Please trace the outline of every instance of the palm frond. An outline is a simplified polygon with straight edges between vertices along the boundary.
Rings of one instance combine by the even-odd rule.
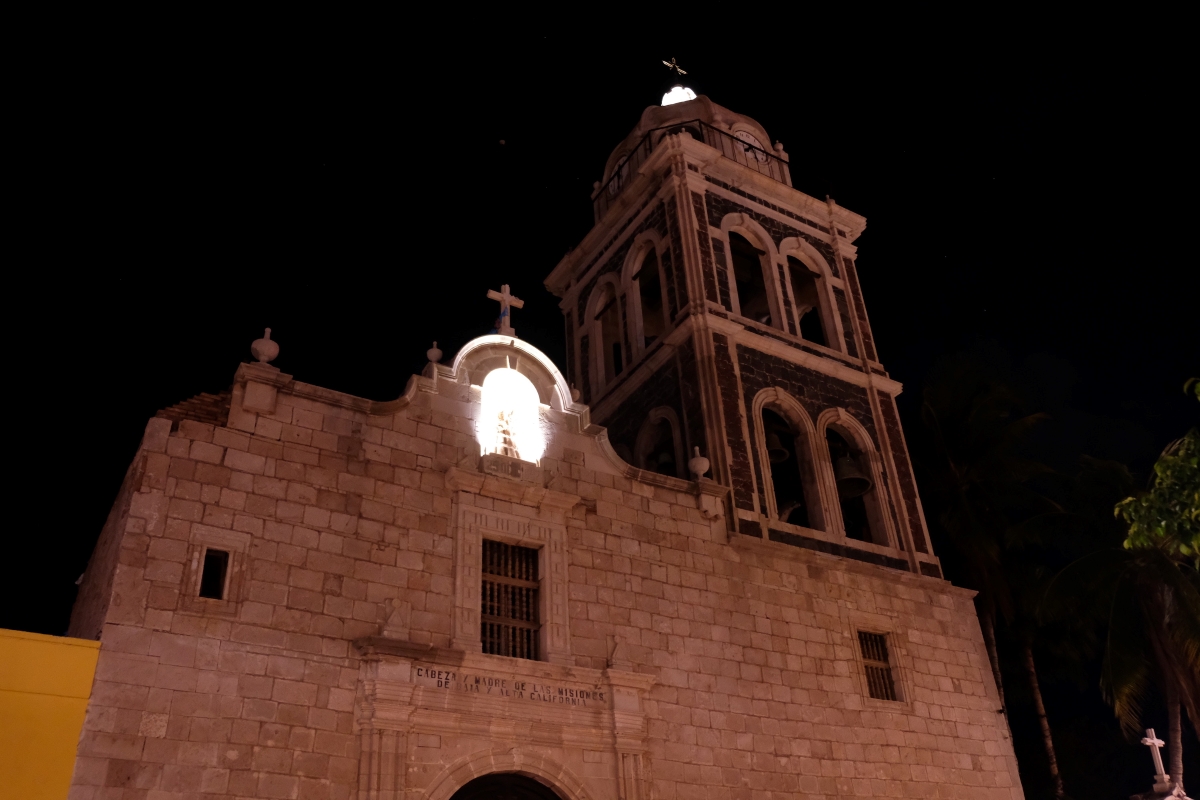
[[[1101,672],[1100,689],[1126,735],[1132,737],[1140,730],[1142,709],[1150,689],[1151,664],[1146,656],[1151,646],[1146,635],[1144,618],[1131,580],[1120,580],[1113,594],[1109,612],[1105,651]]]

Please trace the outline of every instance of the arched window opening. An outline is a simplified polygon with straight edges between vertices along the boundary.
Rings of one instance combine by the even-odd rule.
[[[772,325],[772,316],[762,262],[762,257],[766,254],[754,247],[747,239],[736,233],[729,233],[730,251],[741,316],[768,325]]]
[[[636,466],[644,470],[674,477],[679,477],[678,456],[674,431],[669,419],[662,417],[656,419],[652,416],[644,423],[637,439]]]
[[[848,538],[869,542],[882,543],[874,530],[870,505],[874,504],[874,486],[871,479],[867,456],[851,445],[847,438],[829,427],[826,433],[842,515],[845,534]]]
[[[808,441],[799,428],[771,409],[763,409],[762,420],[774,498],[776,518],[786,523],[819,530],[824,528]]]
[[[496,454],[536,463],[540,460],[545,448],[545,437],[540,418],[540,399],[536,389],[530,380],[516,370],[505,367],[494,369],[485,376],[481,389],[481,411],[476,425],[477,437],[483,455]]]
[[[651,248],[643,260],[639,271],[633,278],[638,281],[642,321],[643,346],[648,348],[665,332],[667,325],[664,310],[663,293],[656,250]]]
[[[603,379],[606,384],[616,378],[624,368],[624,361],[622,348],[620,316],[616,293],[612,290],[612,286],[608,284],[604,289],[598,305],[595,318],[599,324],[601,344],[601,362],[603,366]]]
[[[823,323],[821,316],[817,278],[804,264],[794,257],[788,257],[788,263],[794,297],[800,322],[800,334],[803,339],[823,346],[827,346]]]

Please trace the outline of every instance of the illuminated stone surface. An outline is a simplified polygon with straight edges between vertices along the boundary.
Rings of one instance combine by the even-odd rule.
[[[862,217],[792,189],[786,156],[755,122],[701,98],[648,111],[610,160],[597,193],[597,225],[546,280],[563,301],[568,340],[566,374],[512,334],[476,338],[445,365],[433,359],[397,400],[380,404],[303,383],[265,364],[242,364],[229,395],[198,397],[151,420],[83,580],[69,633],[102,642],[71,799],[235,797],[446,800],[479,775],[520,771],[571,800],[664,798],[1022,797],[1014,758],[969,592],[945,583],[927,535],[893,399],[900,389],[877,361],[854,265]],[[537,661],[484,654],[480,636],[484,540],[536,550]],[[790,464],[802,474],[812,528],[779,520],[783,491],[765,450],[764,409],[794,426]],[[826,431],[849,443],[875,494],[863,508],[874,539],[848,538]],[[897,700],[871,698],[858,632],[885,643]],[[497,414],[518,408],[507,424],[516,454],[499,452]],[[686,458],[699,446],[709,476],[689,481]],[[202,579],[223,588],[221,597],[200,597]],[[669,128],[690,119],[704,122],[692,135]],[[222,583],[203,573],[209,563],[223,563]],[[645,157],[618,179],[643,140]],[[810,271],[801,293],[788,270]],[[804,314],[819,315],[820,343]]]

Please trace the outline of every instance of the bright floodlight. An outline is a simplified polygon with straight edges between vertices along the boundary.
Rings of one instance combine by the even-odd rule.
[[[537,464],[545,449],[545,437],[541,424],[539,395],[530,380],[512,368],[497,368],[488,373],[483,382],[481,412],[477,424],[477,437],[483,454],[498,453]]]
[[[666,106],[695,99],[696,95],[691,89],[680,85],[676,85],[668,92],[663,96],[661,105]]]

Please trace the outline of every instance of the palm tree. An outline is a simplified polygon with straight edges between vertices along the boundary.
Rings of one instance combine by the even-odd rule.
[[[1157,463],[1151,491],[1118,502],[1115,513],[1129,528],[1116,536],[1107,531],[1099,548],[1073,562],[1055,578],[1047,594],[1047,609],[1068,618],[1085,615],[1090,607],[1105,610],[1101,689],[1127,735],[1134,736],[1141,728],[1141,712],[1152,681],[1156,677],[1166,699],[1168,715],[1168,770],[1177,785],[1183,787],[1181,706],[1195,727],[1200,728],[1200,543],[1200,435],[1194,430],[1167,448]],[[1105,527],[1095,522],[1097,531]]]
[[[953,549],[947,554],[967,583],[978,591],[976,600],[984,638],[1004,712],[1005,701],[996,642],[996,622],[1021,628],[1022,659],[1040,723],[1055,797],[1065,796],[1050,728],[1039,685],[1032,646],[1037,619],[1029,602],[1017,602],[1014,597],[1014,557],[1005,547],[1014,530],[1029,517],[1051,510],[1047,501],[1032,488],[1031,479],[1050,472],[1045,466],[1022,455],[1022,446],[1033,429],[1046,418],[1044,414],[1024,414],[1019,397],[1008,385],[989,376],[980,367],[978,358],[962,356],[942,362],[938,374],[923,392],[922,420],[933,435],[925,469],[929,481],[922,489]]]
[[[1182,786],[1182,750],[1180,708],[1182,704],[1198,731],[1200,719],[1200,538],[1200,434],[1194,429],[1167,447],[1155,465],[1152,489],[1141,496],[1127,498],[1116,506],[1116,513],[1129,524],[1129,535],[1123,544],[1144,566],[1142,578],[1151,578],[1139,598],[1149,622],[1148,637],[1163,684],[1168,708],[1169,736],[1169,771],[1176,784]]]

